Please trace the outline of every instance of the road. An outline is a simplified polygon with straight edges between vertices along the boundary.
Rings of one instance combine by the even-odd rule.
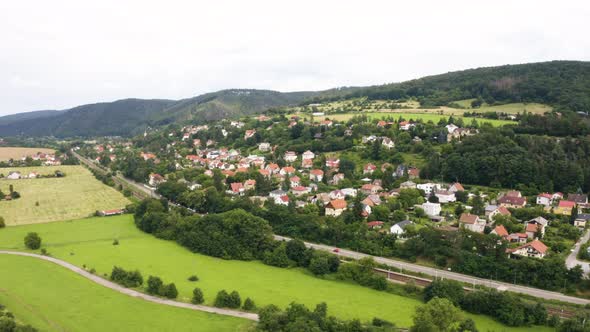
[[[566,264],[567,268],[571,269],[577,265],[581,266],[584,272],[584,274],[588,274],[590,271],[590,264],[587,262],[581,261],[577,259],[578,253],[583,244],[587,242],[590,238],[590,231],[589,229],[575,245],[574,250],[570,253],[566,259]]]
[[[67,262],[48,256],[44,256],[36,254],[24,252],[8,251],[0,250],[0,254],[23,256],[36,258],[54,263],[82,276],[98,284],[123,294],[151,302],[159,304],[205,312],[210,313],[246,319],[254,321],[258,321],[259,318],[257,314],[244,312],[240,311],[193,304],[175,301],[145,294],[135,290],[123,287],[117,284],[90,273],[85,270]]]
[[[419,265],[382,257],[374,256],[344,249],[339,249],[338,255],[342,257],[351,258],[356,260],[368,257],[373,258],[375,262],[394,268],[413,272],[431,276],[437,278],[446,278],[473,285],[481,285],[486,287],[519,293],[541,298],[576,304],[584,305],[590,303],[590,300],[570,296],[555,292],[529,287],[479,278],[449,271]],[[336,247],[320,244],[305,242],[307,247],[334,253]],[[282,240],[287,241],[291,238],[275,235],[275,240]]]

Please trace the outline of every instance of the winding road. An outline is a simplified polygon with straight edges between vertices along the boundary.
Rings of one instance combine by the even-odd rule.
[[[566,265],[569,270],[577,265],[581,266],[585,274],[590,273],[590,264],[587,262],[581,261],[577,259],[577,255],[583,244],[589,241],[590,235],[590,231],[589,229],[575,245],[575,247],[571,253],[570,253],[566,259]]]
[[[123,287],[117,284],[90,273],[83,269],[69,263],[53,257],[24,252],[10,251],[0,250],[0,254],[31,257],[51,262],[67,269],[92,281],[98,284],[123,294],[151,302],[159,304],[205,312],[215,314],[235,317],[254,321],[258,321],[259,318],[257,314],[244,312],[240,311],[193,304],[175,301],[145,294],[135,290]]]
[[[397,269],[428,275],[437,278],[446,278],[473,285],[480,285],[499,290],[519,293],[541,298],[582,305],[589,304],[590,300],[566,295],[560,293],[529,287],[470,276],[445,270],[433,268],[391,259],[338,248],[338,252],[335,252],[336,247],[320,244],[305,242],[305,245],[309,248],[331,252],[342,257],[351,258],[356,260],[368,257],[372,258],[375,262]],[[291,238],[275,235],[276,240],[288,241]]]

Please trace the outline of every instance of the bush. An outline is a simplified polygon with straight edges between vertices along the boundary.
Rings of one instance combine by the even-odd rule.
[[[242,309],[246,311],[254,311],[256,310],[256,306],[253,300],[248,297],[244,302]]]
[[[114,239],[112,244],[115,245],[119,245],[119,240],[118,239]]]
[[[120,267],[114,266],[111,274],[110,279],[115,282],[128,288],[140,287],[143,283],[143,278],[141,274],[138,270],[132,271],[127,271]]]
[[[435,297],[441,298],[445,298],[451,301],[454,305],[458,306],[462,300],[464,295],[464,291],[462,286],[459,282],[452,280],[435,280],[429,285],[424,289],[424,299],[426,303]]]
[[[4,228],[6,225],[5,226],[5,221],[3,217],[0,216],[0,228]]]
[[[191,302],[194,304],[201,304],[204,302],[204,298],[202,290],[199,288],[195,288],[193,291],[193,296]]]
[[[193,275],[189,277],[188,280],[189,281],[194,282],[199,281],[199,278],[195,275]]]
[[[241,304],[241,298],[238,292],[236,291],[232,291],[232,292],[229,296],[229,298],[228,307],[233,308],[240,308]]]
[[[219,291],[215,299],[214,304],[215,307],[227,307],[228,305],[227,306],[229,299],[229,294],[224,290],[220,290],[222,291]]]
[[[290,265],[290,261],[287,255],[286,250],[286,244],[282,243],[271,251],[267,251],[264,253],[263,262],[268,265],[280,267],[287,267]]]
[[[158,277],[153,276],[149,276],[147,282],[147,286],[146,291],[150,294],[154,295],[158,295],[163,286],[163,281]]]
[[[339,267],[340,262],[338,257],[329,253],[321,251],[314,251],[311,258],[308,269],[314,274],[319,276],[320,275],[337,272]]]
[[[176,287],[174,283],[167,284],[169,285],[164,286],[163,292],[161,295],[167,297],[165,298],[173,299],[177,298],[178,294],[177,288]]]
[[[32,250],[36,250],[40,248],[41,246],[42,240],[40,236],[36,233],[34,232],[29,232],[24,239],[25,246],[30,249]]]
[[[230,295],[224,290],[223,290],[219,292],[218,293],[214,302],[214,306],[218,307],[237,308],[235,309],[240,308],[241,304],[241,299],[239,293],[236,291],[232,291]]]

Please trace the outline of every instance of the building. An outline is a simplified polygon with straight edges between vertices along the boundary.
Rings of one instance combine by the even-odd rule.
[[[548,206],[552,205],[553,201],[553,195],[552,195],[548,193],[543,193],[536,196],[536,204],[539,205]]]
[[[441,205],[438,203],[425,202],[420,206],[429,217],[436,216],[438,216],[440,214],[441,210]]]
[[[572,201],[566,200],[561,200],[558,204],[558,206],[554,208],[554,212],[555,214],[568,215],[568,216],[572,214],[572,210],[576,207],[576,203]]]
[[[485,220],[480,219],[477,215],[475,215],[467,213],[463,213],[460,217],[459,222],[459,226],[464,228],[473,232],[482,233],[483,233],[485,226],[486,225]]]
[[[512,208],[516,209],[518,208],[522,208],[526,206],[526,197],[510,196],[507,194],[505,195],[498,199],[498,204],[507,208]]]
[[[408,226],[413,224],[413,222],[409,220],[404,220],[390,227],[390,232],[391,234],[395,234],[399,236],[404,234],[406,229]]]
[[[371,163],[367,164],[366,164],[363,169],[363,174],[372,174],[377,168],[377,166]]]
[[[157,187],[158,186],[166,181],[165,178],[158,174],[154,173],[153,173],[149,175],[149,185],[153,187]]]
[[[487,217],[488,221],[493,221],[495,217],[495,216],[499,215],[504,216],[510,216],[511,212],[505,207],[503,206],[489,205],[486,207],[485,214]]]
[[[541,259],[544,258],[548,250],[548,248],[545,244],[538,240],[533,240],[533,241],[513,249],[507,249],[507,252],[512,255],[517,255],[517,256],[537,258]]]
[[[11,173],[10,171],[6,177],[6,178],[12,180],[16,180],[21,178],[21,173],[17,171],[12,171]]]
[[[263,152],[265,152],[270,151],[271,147],[270,143],[266,142],[265,142],[258,144],[258,149]]]
[[[496,226],[490,233],[490,234],[494,234],[506,240],[508,239],[509,235],[509,234],[506,229],[503,225],[498,225],[500,226]]]
[[[426,183],[422,184],[418,184],[417,183],[416,188],[423,191],[426,197],[428,197],[436,191],[441,189],[441,187],[439,184],[433,183]]]
[[[435,192],[435,195],[438,199],[439,203],[447,203],[454,202],[456,201],[456,197],[454,192],[452,192],[444,190],[440,190]]]
[[[316,182],[321,182],[323,178],[324,174],[323,170],[319,169],[314,169],[309,172],[310,177],[310,180]]]
[[[574,221],[574,226],[581,228],[585,228],[585,227],[587,223],[590,219],[590,214],[579,214]]]
[[[106,210],[100,211],[97,213],[101,216],[110,216],[123,214],[126,211],[123,209],[114,209],[112,210]]]
[[[460,183],[456,182],[449,187],[448,191],[455,193],[460,191],[464,191],[464,188]]]
[[[315,158],[315,154],[312,151],[308,150],[302,154],[302,159],[305,160],[310,160]]]
[[[284,160],[287,162],[295,162],[297,160],[297,156],[296,152],[292,151],[286,151],[284,155]]]
[[[325,207],[325,215],[328,216],[332,216],[336,217],[340,215],[346,210],[347,206],[347,204],[345,200],[341,199],[334,199],[336,200],[331,200]]]
[[[572,201],[579,205],[582,204],[587,204],[588,202],[588,196],[584,194],[568,194],[567,200],[570,201]]]

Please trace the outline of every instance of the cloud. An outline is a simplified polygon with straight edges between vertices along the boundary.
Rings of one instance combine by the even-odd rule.
[[[210,1],[72,1],[68,0],[40,1],[25,0],[0,2],[0,39],[4,43],[0,56],[0,115],[47,108],[62,109],[81,104],[129,97],[152,98],[181,98],[225,88],[264,88],[282,90],[316,90],[340,86],[376,84],[401,81],[427,75],[475,67],[560,59],[590,60],[590,40],[586,36],[586,20],[590,15],[590,4],[584,1],[561,2],[524,0],[518,1],[376,1]]]

